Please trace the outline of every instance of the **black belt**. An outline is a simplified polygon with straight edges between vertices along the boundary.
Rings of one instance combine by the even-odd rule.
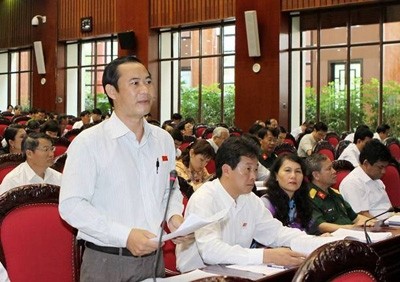
[[[151,253],[140,256],[136,256],[131,253],[127,248],[122,248],[112,247],[100,246],[90,242],[86,241],[85,240],[85,245],[87,248],[101,252],[107,253],[109,254],[126,256],[139,257],[145,257],[155,255],[156,253],[155,251]]]

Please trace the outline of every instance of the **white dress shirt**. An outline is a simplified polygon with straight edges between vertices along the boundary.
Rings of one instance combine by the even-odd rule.
[[[298,156],[301,157],[308,157],[307,152],[309,150],[313,150],[317,142],[314,138],[312,134],[313,133],[311,133],[303,136],[300,141],[298,149]]]
[[[192,213],[199,215],[200,217],[207,218],[225,209],[229,210],[227,215],[220,221],[202,228],[195,232],[195,242],[178,244],[176,248],[177,262],[177,268],[182,272],[186,272],[204,266],[204,264],[237,264],[246,265],[263,263],[263,248],[254,249],[250,249],[251,244],[253,239],[266,246],[274,247],[283,246],[290,246],[291,240],[301,235],[305,235],[303,231],[282,226],[281,222],[273,218],[271,214],[264,206],[261,200],[253,193],[241,195],[235,201],[227,192],[222,185],[218,178],[213,181],[204,183],[190,198],[185,212],[186,217]]]
[[[338,160],[346,160],[352,163],[354,167],[358,167],[360,165],[359,158],[360,152],[356,144],[352,143],[345,148],[339,157]]]
[[[44,183],[56,185],[61,186],[61,181],[62,175],[57,171],[51,168],[46,169],[44,178],[37,175],[32,169],[26,161],[16,167],[5,176],[0,186],[0,194],[2,194],[13,188],[24,185],[33,184],[39,184]]]
[[[132,228],[144,229],[158,235],[165,208],[170,186],[169,175],[171,171],[175,169],[175,149],[173,140],[169,133],[158,127],[149,124],[144,120],[144,135],[139,143],[135,134],[113,113],[109,119],[80,133],[69,146],[68,155],[63,174],[63,179],[61,187],[59,208],[61,216],[71,225],[78,229],[78,237],[101,246],[126,247],[127,239]],[[167,221],[173,215],[177,214],[181,215],[183,211],[182,196],[179,189],[173,189],[167,216]]]
[[[344,178],[339,187],[340,192],[345,200],[350,204],[353,210],[357,213],[364,211],[368,211],[371,215],[375,216],[389,209],[391,205],[389,198],[385,190],[385,185],[380,179],[376,180],[372,180],[359,165]],[[386,214],[378,218],[381,219],[388,217],[390,215]]]

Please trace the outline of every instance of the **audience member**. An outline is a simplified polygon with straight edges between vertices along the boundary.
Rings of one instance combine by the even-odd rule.
[[[307,199],[308,190],[304,178],[306,174],[306,169],[303,160],[295,154],[287,154],[278,157],[271,168],[271,174],[269,179],[266,184],[267,188],[266,194],[261,197],[265,207],[269,209],[274,218],[278,219],[285,226],[296,228],[309,232],[312,225],[312,211]]]
[[[256,181],[262,181],[264,182],[268,180],[270,175],[270,170],[265,167],[258,161],[258,167]],[[244,139],[245,138],[249,139],[249,141],[254,143],[257,147],[259,150],[259,155],[261,151],[261,148],[260,139],[256,136],[252,134],[248,133],[245,133],[242,135]]]
[[[277,146],[278,145],[283,144],[287,136],[287,132],[288,133],[285,127],[281,126],[278,127],[279,131],[277,142]]]
[[[353,132],[351,132],[346,135],[344,139],[344,140],[348,140],[349,141],[354,142],[354,139],[355,131]],[[356,129],[356,130],[360,128],[363,128],[370,129],[368,125],[364,124],[361,124],[357,126]]]
[[[172,120],[166,120],[166,122],[165,120],[161,126],[161,128],[165,130],[170,133],[175,129],[175,127],[172,123]]]
[[[72,129],[80,129],[85,125],[86,125],[90,124],[91,116],[91,115],[90,111],[86,110],[85,110],[80,113],[80,119],[82,120],[77,121],[73,124]]]
[[[257,136],[258,135],[258,131],[262,129],[263,128],[265,128],[265,124],[264,126],[260,123],[254,123],[249,129],[249,133]]]
[[[383,143],[390,135],[390,126],[387,124],[382,124],[378,126],[374,135],[373,138],[375,138],[379,140]]]
[[[300,126],[296,128],[291,131],[291,135],[297,140],[299,135],[302,133],[305,133],[308,128],[312,128],[314,125],[315,124],[311,121],[307,121],[306,119]]]
[[[372,139],[366,143],[360,154],[360,165],[350,172],[342,181],[339,187],[339,189],[344,198],[351,206],[354,211],[367,217],[373,217],[387,210],[392,206],[385,190],[385,186],[380,179],[385,172],[386,167],[392,159],[390,152],[385,145],[378,140]],[[389,216],[387,214],[380,217],[382,218]]]
[[[279,125],[277,120],[273,118],[268,118],[270,119],[267,119],[265,123],[265,127],[272,129],[274,129],[278,128]]]
[[[16,105],[14,109],[14,114],[11,120],[11,122],[14,122],[16,118],[22,116],[22,107],[20,105]]]
[[[95,125],[101,122],[102,122],[102,111],[98,108],[96,108],[92,110],[91,121],[91,123]]]
[[[277,220],[272,217],[270,213],[264,206],[260,198],[251,192],[257,175],[258,160],[257,160],[259,149],[251,140],[241,137],[230,137],[219,148],[216,158],[216,169],[217,179],[204,184],[202,188],[196,191],[189,200],[185,212],[185,217],[195,214],[204,218],[208,218],[220,212],[227,211],[223,219],[201,228],[195,232],[195,241],[178,244],[176,248],[177,260],[177,266],[180,271],[185,272],[202,267],[206,264],[239,264],[243,265],[269,263],[280,265],[293,266],[301,264],[304,260],[304,255],[289,250],[291,240],[306,233],[297,229],[285,227]],[[284,246],[284,248],[266,248],[250,249],[253,238],[265,246],[273,247]]]
[[[318,142],[324,139],[327,133],[328,129],[327,125],[325,123],[321,122],[317,122],[314,126],[314,128],[312,132],[303,136],[300,141],[298,148],[298,155],[301,157],[306,157],[312,154],[313,150],[313,149],[317,143]]]
[[[61,114],[57,116],[57,121],[59,125],[59,136],[64,136],[69,130],[67,128],[68,122],[69,124],[68,116],[64,114]]]
[[[5,176],[0,186],[0,193],[2,194],[11,189],[22,185],[42,183],[61,185],[61,173],[51,168],[54,162],[54,148],[51,137],[43,133],[31,133],[24,138],[22,142],[22,151],[26,158],[26,161],[20,164]]]
[[[23,126],[18,124],[11,124],[5,129],[4,134],[5,145],[1,151],[1,154],[12,153],[22,153],[22,141],[25,137],[26,136],[26,132]]]
[[[349,203],[344,200],[339,191],[331,187],[336,181],[336,172],[332,166],[332,161],[325,155],[316,153],[308,157],[306,162],[308,173],[308,177],[311,182],[309,184],[309,198],[313,211],[313,219],[314,229],[317,233],[333,232],[340,228],[352,228],[355,226],[362,226],[369,217],[354,212]],[[371,220],[368,225],[373,225],[375,221]]]
[[[97,281],[100,276],[102,281],[139,281],[153,277],[158,242],[151,240],[159,234],[166,206],[167,193],[172,193],[166,220],[169,230],[175,231],[183,221],[182,215],[183,209],[182,196],[179,190],[170,188],[170,172],[175,169],[175,150],[172,138],[165,130],[147,123],[143,117],[151,108],[155,91],[149,71],[136,57],[129,56],[115,59],[105,67],[103,75],[103,87],[114,110],[109,119],[80,133],[68,147],[68,155],[63,174],[63,181],[61,186],[59,210],[62,218],[78,229],[78,238],[84,240],[86,248],[83,255],[80,281]],[[156,271],[158,276],[164,276],[164,265],[162,259]]]
[[[182,121],[177,125],[177,129],[181,132],[184,138],[184,142],[193,142],[197,139],[196,138],[193,131],[194,126],[194,122],[190,121],[192,120],[185,119],[187,120]]]
[[[53,138],[57,138],[59,134],[60,130],[60,128],[58,122],[54,120],[48,120],[43,124],[41,128],[41,132],[42,132]]]
[[[214,149],[212,147],[206,140],[202,139],[198,139],[184,150],[180,159],[176,161],[176,170],[179,176],[192,186],[193,191],[181,191],[189,198],[193,192],[197,190],[200,186],[212,177],[207,171],[206,166],[211,159],[214,159],[215,155]]]
[[[279,133],[279,129],[275,129],[267,128],[267,127],[262,129],[258,132],[258,136],[260,139],[261,149],[261,153],[259,156],[259,161],[262,165],[268,169],[270,168],[277,157],[277,156],[274,152],[276,146]]]
[[[173,113],[171,117],[171,123],[175,128],[182,120],[182,115],[178,113]]]
[[[214,129],[212,134],[212,138],[208,139],[207,140],[213,148],[216,154],[218,150],[218,149],[221,145],[229,136],[229,131],[227,128],[219,126]]]
[[[171,132],[169,132],[171,135],[174,141],[174,145],[176,150],[176,159],[180,159],[182,152],[180,149],[181,144],[182,146],[183,140],[183,136],[181,132],[177,129],[176,128],[172,128]]]
[[[31,110],[31,117],[32,119],[37,121],[41,124],[45,122],[46,120],[46,113],[43,109],[37,108],[37,109],[35,108]]]
[[[352,163],[354,167],[360,166],[360,162],[359,158],[360,152],[364,147],[366,143],[367,142],[373,138],[373,133],[368,129],[370,128],[362,127],[358,127],[354,135],[354,139],[353,141],[354,143],[349,144],[343,151],[340,155],[338,159],[339,160],[346,160]]]
[[[26,129],[25,129],[27,134],[28,134],[32,133],[37,132],[35,133],[40,132],[40,124],[37,120],[33,119],[29,120],[26,124]]]

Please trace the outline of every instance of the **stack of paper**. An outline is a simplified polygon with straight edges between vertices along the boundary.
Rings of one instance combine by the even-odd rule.
[[[385,224],[390,225],[400,226],[400,215],[394,215],[390,217],[386,220],[385,219]]]

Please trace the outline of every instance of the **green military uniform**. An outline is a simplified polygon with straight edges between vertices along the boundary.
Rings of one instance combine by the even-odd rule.
[[[332,188],[329,188],[327,193],[312,183],[309,183],[309,197],[313,210],[313,214],[312,216],[315,226],[314,230],[318,230],[318,226],[322,223],[326,222],[341,225],[353,224],[353,221],[356,219],[357,215],[353,210],[350,205],[346,202],[338,191]]]

